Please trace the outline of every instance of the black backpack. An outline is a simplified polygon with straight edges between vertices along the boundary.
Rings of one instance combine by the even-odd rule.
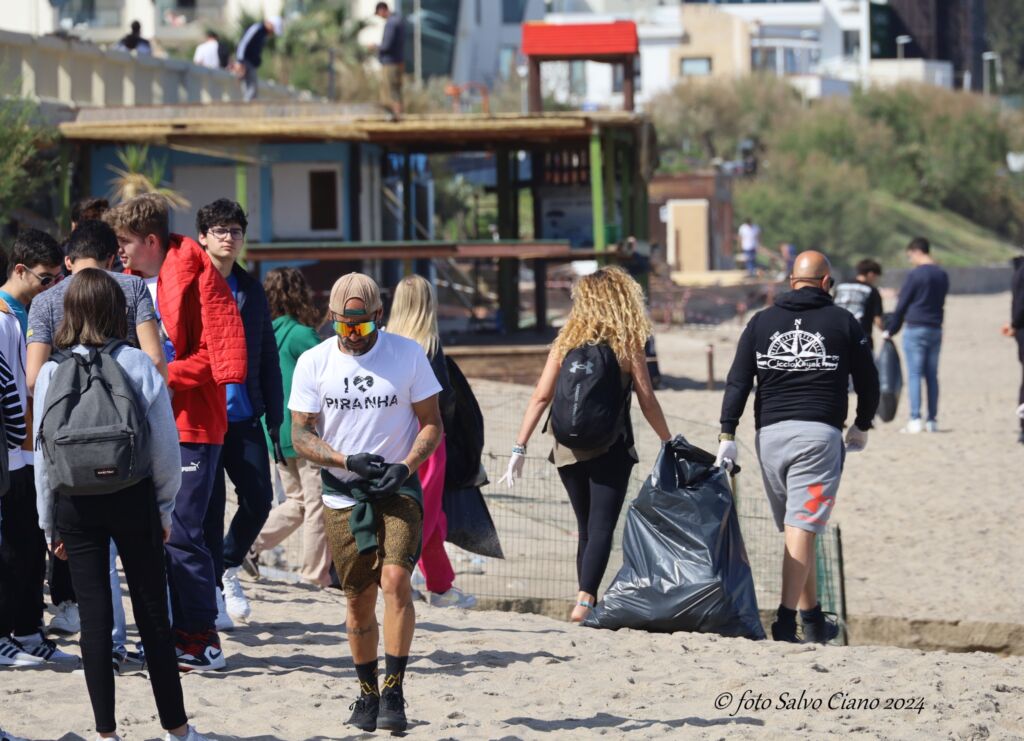
[[[100,348],[90,348],[87,354],[65,351],[55,353],[51,359],[58,363],[47,390],[37,443],[43,452],[49,484],[53,490],[72,495],[98,495],[120,491],[143,480],[151,474],[148,424],[127,375],[112,354],[119,346],[128,344],[118,339]]]
[[[575,450],[594,450],[611,446],[622,432],[619,422],[620,416],[628,408],[632,383],[622,388],[620,364],[608,344],[586,345],[569,351],[564,359],[557,379],[549,423],[554,436],[559,444]]]

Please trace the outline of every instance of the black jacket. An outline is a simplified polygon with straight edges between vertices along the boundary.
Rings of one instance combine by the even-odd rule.
[[[1015,257],[1012,261],[1014,272],[1012,282],[1012,296],[1011,325],[1016,330],[1024,330],[1024,257]]]
[[[869,429],[879,402],[879,379],[867,340],[857,320],[847,310],[834,306],[831,296],[817,288],[804,288],[778,296],[773,306],[758,313],[751,319],[741,337],[734,362],[728,376],[721,416],[721,430],[726,433],[734,433],[756,377],[755,422],[757,429],[779,422],[797,420],[825,423],[842,430],[848,411],[848,380],[851,376],[858,397],[855,424],[863,430]]]
[[[263,49],[268,36],[268,32],[263,22],[256,22],[249,26],[240,40],[235,52],[236,58],[239,62],[246,62],[257,69],[261,66]]]
[[[268,301],[262,285],[237,263],[232,270],[232,275],[237,281],[238,288],[236,300],[244,327],[248,361],[246,383],[246,389],[256,419],[266,414],[267,430],[275,430],[280,427],[283,421],[284,400],[283,383]]]

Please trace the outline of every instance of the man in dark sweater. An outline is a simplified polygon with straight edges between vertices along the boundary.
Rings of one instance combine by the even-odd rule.
[[[937,432],[938,382],[938,363],[941,346],[945,299],[949,289],[949,276],[930,256],[930,245],[927,239],[917,236],[907,247],[908,260],[915,266],[907,276],[901,289],[897,306],[889,320],[882,337],[887,339],[896,334],[906,324],[903,344],[908,376],[908,391],[910,403],[910,419],[903,431],[908,433]],[[921,419],[921,385],[922,377],[927,385],[928,415],[925,425]]]
[[[382,66],[383,76],[381,92],[382,98],[381,102],[397,116],[402,113],[402,81],[405,67],[404,44],[405,30],[403,20],[399,14],[391,12],[386,2],[378,2],[374,13],[385,20],[382,40],[377,50],[379,62]]]
[[[1011,322],[1003,327],[1003,334],[1016,339],[1019,360],[1024,368],[1024,256],[1013,257],[1012,264],[1014,271],[1012,281],[1012,291]],[[1024,380],[1022,380],[1019,396],[1017,413],[1020,420],[1021,431],[1018,438],[1019,443],[1024,444]]]
[[[249,26],[240,40],[236,49],[236,75],[241,79],[243,98],[246,102],[256,99],[258,95],[258,70],[262,62],[262,52],[267,38],[275,35],[280,36],[283,32],[283,19],[279,16],[274,16],[261,22],[254,23]]]
[[[838,634],[838,626],[825,618],[816,596],[815,539],[824,530],[833,509],[847,450],[854,452],[864,449],[879,400],[879,380],[867,340],[857,320],[847,311],[835,306],[828,292],[833,283],[829,261],[820,253],[808,250],[797,257],[790,280],[791,292],[779,296],[773,306],[754,315],[743,332],[728,376],[721,414],[721,434],[717,464],[730,468],[738,455],[734,434],[756,378],[755,406],[756,446],[768,499],[778,528],[786,534],[781,599],[772,633],[774,640],[796,642],[796,609],[801,608],[804,641],[826,643]],[[842,430],[848,414],[848,380],[851,376],[857,396],[856,416],[843,444]]]

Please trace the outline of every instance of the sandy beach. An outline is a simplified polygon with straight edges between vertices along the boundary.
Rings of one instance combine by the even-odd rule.
[[[778,645],[687,634],[668,635],[590,630],[541,616],[485,611],[451,612],[417,603],[419,623],[406,685],[412,736],[434,739],[590,738],[628,733],[635,738],[823,737],[841,733],[864,738],[1024,738],[1024,657],[858,645],[846,648]],[[1020,374],[1013,343],[997,334],[1007,312],[1009,295],[951,297],[941,364],[941,434],[912,436],[898,433],[902,418],[873,432],[867,451],[849,459],[834,518],[843,528],[850,616],[1024,624],[1024,544],[1018,528],[1024,517],[1024,450],[1017,444],[1014,411]],[[246,583],[255,608],[250,624],[225,637],[229,672],[184,677],[187,706],[199,728],[216,739],[261,740],[335,739],[352,737],[343,725],[356,682],[343,640],[344,604],[339,594],[266,580]],[[725,326],[710,330],[674,330],[659,335],[659,353],[668,388],[659,394],[667,412],[693,442],[712,447],[722,392],[704,390],[706,345],[714,344],[718,381],[724,378],[741,327]],[[0,726],[31,739],[92,739],[91,717],[82,674],[0,669]],[[156,739],[159,731],[148,683],[140,672],[118,678],[120,729],[125,739]],[[503,448],[530,389],[480,383],[481,396],[500,398],[507,420],[489,420],[489,447]],[[747,449],[743,496],[762,496],[754,457],[751,407],[739,430]],[[640,471],[651,465],[654,448],[645,436]]]
[[[611,632],[579,627],[538,616],[480,611],[460,612],[419,605],[419,623],[406,683],[411,736],[433,739],[516,739],[616,737],[628,731],[631,738],[742,738],[823,737],[839,734],[892,739],[941,737],[967,739],[1024,737],[1024,658],[914,651],[894,648],[794,646],[687,634],[655,635],[632,631]],[[318,740],[353,738],[343,725],[356,683],[343,643],[344,604],[336,593],[263,582],[251,590],[256,599],[252,624],[226,637],[230,672],[184,676],[187,707],[199,729],[222,741]],[[37,739],[91,739],[91,718],[82,675],[34,670],[3,671],[0,687],[0,720],[8,730]],[[148,683],[140,672],[117,679],[119,728],[127,741],[156,738],[159,731]],[[841,709],[844,701],[859,703],[864,709]]]

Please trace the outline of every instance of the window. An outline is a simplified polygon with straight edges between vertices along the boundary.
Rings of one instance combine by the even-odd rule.
[[[569,85],[570,95],[579,98],[585,97],[587,88],[586,81],[586,62],[581,60],[569,61]]]
[[[618,93],[623,92],[624,75],[625,71],[624,65],[620,64],[613,64],[613,92]],[[641,88],[640,68],[641,68],[639,57],[634,62],[634,92],[639,92]]]
[[[499,50],[499,68],[498,72],[501,79],[506,80],[510,79],[514,76],[518,52],[517,46],[502,46]]]
[[[860,32],[857,30],[847,30],[843,32],[843,56],[846,58],[857,58],[860,54]]]
[[[309,172],[310,216],[310,230],[315,231],[338,231],[338,224],[337,171],[333,170],[320,171],[314,170]]]
[[[527,0],[502,0],[502,24],[522,24],[525,14]]]
[[[773,47],[756,47],[751,50],[752,56],[752,69],[756,71],[765,71],[773,73],[777,73],[777,66],[776,62],[777,54],[777,49]]]
[[[707,76],[711,74],[712,70],[712,59],[705,57],[697,58],[684,58],[680,59],[680,76],[686,77],[691,76]]]

